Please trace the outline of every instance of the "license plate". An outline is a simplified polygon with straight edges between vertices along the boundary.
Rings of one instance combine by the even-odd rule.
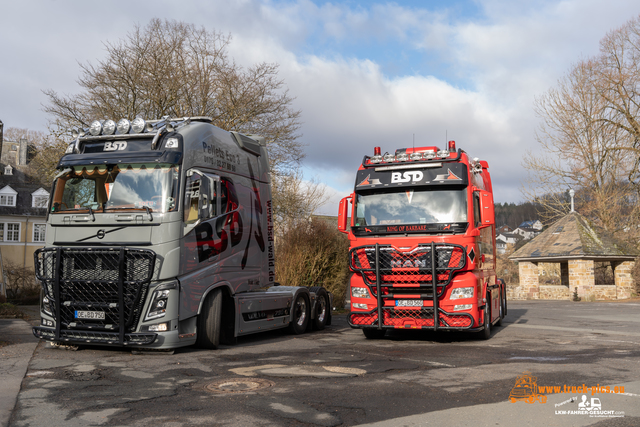
[[[397,300],[395,301],[395,305],[399,307],[419,307],[423,306],[423,301],[421,300]]]
[[[85,319],[100,320],[104,320],[105,318],[105,314],[104,312],[96,311],[75,311],[75,318],[78,319]]]

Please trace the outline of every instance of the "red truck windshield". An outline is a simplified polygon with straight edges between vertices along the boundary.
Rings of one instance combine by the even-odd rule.
[[[435,190],[405,189],[386,192],[374,192],[366,191],[357,194],[355,210],[356,214],[354,226],[429,224],[463,223],[467,221],[467,190],[463,188],[454,190],[449,189],[443,190]]]

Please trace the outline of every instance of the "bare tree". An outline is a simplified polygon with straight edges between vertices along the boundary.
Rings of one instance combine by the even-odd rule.
[[[227,52],[231,37],[181,22],[153,19],[145,28],[137,27],[118,43],[105,42],[106,58],[94,64],[81,64],[81,75],[77,81],[82,90],[78,95],[61,95],[52,90],[45,90],[49,102],[44,108],[51,116],[52,135],[60,136],[70,128],[87,127],[93,119],[142,117],[147,118],[198,116],[210,116],[219,128],[266,136],[273,180],[273,202],[277,227],[286,228],[285,224],[310,215],[323,200],[321,188],[317,184],[303,185],[300,163],[304,156],[299,130],[301,113],[292,107],[293,98],[289,94],[282,79],[278,78],[278,64],[260,63],[244,69],[230,59]],[[41,155],[41,160],[51,159],[61,153],[62,145],[50,145]]]
[[[529,182],[524,192],[528,199],[542,205],[547,220],[565,214],[570,210],[566,190],[570,188],[576,189],[576,206],[579,211],[609,231],[637,241],[640,222],[640,209],[638,205],[638,155],[640,151],[640,127],[636,121],[640,96],[638,92],[640,57],[640,19],[636,18],[623,27],[608,34],[601,42],[600,54],[593,58],[578,62],[558,84],[535,101],[536,112],[542,120],[535,137],[542,147],[543,154],[528,153],[522,165],[529,170]]]
[[[224,129],[265,136],[269,147],[272,166],[275,170],[297,166],[304,156],[298,134],[300,111],[291,108],[293,101],[278,74],[278,64],[260,63],[246,69],[229,60],[227,49],[231,37],[186,23],[154,19],[144,28],[136,27],[125,39],[115,43],[105,42],[106,58],[94,64],[81,64],[81,75],[77,81],[83,91],[76,95],[60,95],[51,89],[45,91],[49,101],[44,110],[52,116],[53,127],[60,131],[80,126],[87,127],[92,120],[106,118],[112,119],[142,117],[148,118],[198,116],[211,116],[214,120],[214,124]]]
[[[275,232],[276,238],[280,237],[289,230],[300,224],[310,221],[312,214],[328,200],[328,198],[325,193],[325,186],[314,180],[308,181],[304,180],[300,168],[283,173],[272,173],[272,180],[273,202],[273,214]]]

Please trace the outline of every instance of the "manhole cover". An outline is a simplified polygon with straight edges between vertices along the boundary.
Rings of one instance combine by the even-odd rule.
[[[205,386],[205,390],[217,393],[240,393],[251,392],[270,387],[274,385],[274,383],[267,380],[255,378],[242,378],[240,379],[231,379],[216,381]]]

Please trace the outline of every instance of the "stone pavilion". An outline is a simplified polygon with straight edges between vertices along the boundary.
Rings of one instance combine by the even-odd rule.
[[[509,259],[519,263],[519,286],[511,291],[509,297],[513,299],[548,299],[571,300],[576,295],[584,301],[625,299],[630,297],[635,290],[631,272],[638,254],[636,250],[616,240],[610,235],[590,225],[584,217],[576,212],[571,212],[548,228],[535,238],[512,254]],[[540,283],[539,279],[542,265],[549,263],[559,264],[559,279],[554,284]],[[595,273],[595,267],[608,270],[613,279],[605,283],[598,283]]]

